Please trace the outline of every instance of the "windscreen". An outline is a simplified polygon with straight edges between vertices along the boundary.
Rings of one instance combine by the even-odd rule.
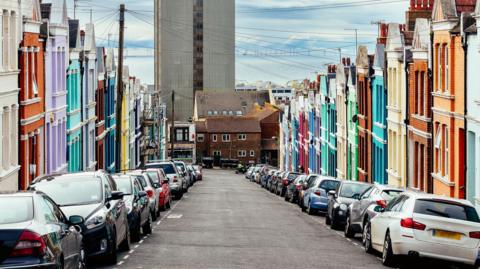
[[[67,178],[61,178],[50,181],[44,181],[37,183],[34,187],[35,189],[43,192],[52,198],[54,202],[62,206],[100,203],[103,197],[102,193],[101,180],[95,177],[69,177]]]
[[[24,222],[33,219],[33,201],[31,197],[0,197],[0,224],[8,224]]]
[[[414,213],[441,217],[454,219],[473,222],[479,223],[480,220],[475,208],[461,204],[453,203],[447,201],[435,200],[424,200],[420,199],[415,202]]]

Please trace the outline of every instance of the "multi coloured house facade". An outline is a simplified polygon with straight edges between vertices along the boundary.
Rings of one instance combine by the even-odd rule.
[[[18,69],[19,31],[22,20],[20,11],[21,9],[20,2],[11,0],[7,0],[0,3],[0,42],[0,81],[0,179],[0,189],[9,190],[17,190],[19,186],[18,177],[20,167],[18,161],[18,142],[19,96],[19,67]]]
[[[23,18],[23,27],[22,40],[20,43],[20,50],[19,65],[20,69],[19,82],[20,87],[19,100],[19,120],[20,152],[19,158],[20,168],[19,189],[25,190],[34,179],[44,174],[45,162],[45,138],[44,134],[45,120],[45,95],[44,72],[44,40],[40,38],[40,28],[41,22],[40,3],[37,1],[33,1],[29,4],[22,2],[22,9],[29,12]]]
[[[68,172],[75,172],[82,171],[83,167],[82,156],[82,133],[81,106],[82,78],[79,58],[80,59],[81,50],[79,20],[77,20],[69,20],[69,64],[67,70],[67,80],[66,84],[67,90],[67,150]]]
[[[107,132],[105,140],[105,164],[107,172],[114,172],[117,170],[115,164],[116,166],[116,117],[115,104],[117,99],[116,96],[116,70],[114,50],[110,48],[106,50],[105,62],[106,82],[105,105],[105,128]]]
[[[46,139],[45,148],[46,157],[45,170],[47,174],[67,171],[68,166],[66,153],[67,151],[67,95],[66,80],[67,60],[69,48],[68,34],[68,23],[66,1],[56,0],[51,3],[41,4],[43,24],[41,28],[41,33],[44,37],[46,41],[45,48],[45,136]]]
[[[348,79],[346,70],[348,70],[347,63],[347,59],[343,58],[341,63],[336,66],[336,91],[335,89],[336,95],[335,94],[336,116],[337,119],[336,128],[337,131],[335,135],[337,140],[337,166],[336,172],[338,178],[346,178],[347,166],[346,160],[347,160],[347,113],[346,115],[347,108],[346,103],[347,83]]]
[[[96,107],[96,125],[95,123],[96,131],[96,147],[95,151],[96,155],[96,169],[106,170],[105,159],[105,142],[107,134],[107,130],[105,128],[105,117],[106,113],[105,106],[106,79],[105,56],[105,47],[97,47],[96,50],[97,60],[97,64],[96,68],[97,72],[97,87],[95,95]]]
[[[352,65],[348,67],[347,102],[347,113],[346,111],[347,119],[347,145],[347,168],[346,179],[356,181],[358,180],[358,114],[357,91],[356,89],[357,85],[356,65]]]

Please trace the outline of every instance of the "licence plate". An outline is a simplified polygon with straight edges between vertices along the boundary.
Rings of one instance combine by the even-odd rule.
[[[434,237],[444,238],[446,239],[457,240],[461,240],[461,234],[459,233],[447,231],[438,230],[434,230],[434,234],[433,232]]]

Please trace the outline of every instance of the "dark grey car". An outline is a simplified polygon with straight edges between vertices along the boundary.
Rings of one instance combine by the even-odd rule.
[[[374,211],[374,207],[380,206],[383,208],[394,198],[404,191],[403,189],[382,185],[376,184],[361,195],[359,199],[350,204],[347,213],[344,232],[346,237],[353,237],[357,233],[363,232],[364,225],[378,213]]]

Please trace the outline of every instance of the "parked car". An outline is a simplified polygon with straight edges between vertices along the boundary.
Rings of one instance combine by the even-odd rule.
[[[315,174],[310,174],[304,182],[301,190],[299,191],[298,204],[302,209],[303,210],[305,210],[304,201],[304,199],[305,193],[308,188],[309,184],[310,184],[316,180],[319,175]]]
[[[331,190],[336,190],[341,183],[341,181],[337,179],[329,177],[317,176],[316,175],[315,180],[310,181],[309,185],[307,186],[304,194],[302,210],[306,212],[311,215],[318,212],[323,213],[327,212],[329,199],[328,194]]]
[[[127,210],[130,235],[132,241],[140,241],[140,231],[142,230],[144,234],[150,234],[152,231],[152,218],[151,218],[149,201],[146,193],[137,177],[130,175],[118,174],[120,175],[113,175],[113,178],[118,187],[124,194],[123,200],[124,200]]]
[[[253,166],[252,166],[248,168],[246,173],[245,174],[245,178],[250,180],[254,171],[255,167]]]
[[[362,194],[366,192],[372,185],[367,183],[352,181],[342,181],[339,185],[337,190],[332,190],[327,193],[328,197],[329,197],[327,211],[325,219],[325,224],[330,225],[334,229],[339,229],[344,227],[346,220],[346,216],[349,205],[360,198]]]
[[[169,187],[171,192],[177,199],[182,197],[184,192],[184,179],[177,167],[173,162],[167,161],[166,162],[162,162],[148,163],[146,165],[147,168],[159,168],[163,170],[169,180]]]
[[[159,195],[158,210],[165,210],[169,208],[170,208],[172,199],[169,186],[169,181],[167,177],[162,169],[154,168],[149,168],[144,171],[153,179],[153,181],[160,185],[159,191]]]
[[[60,174],[41,177],[33,181],[30,187],[33,190],[40,191],[52,198],[55,203],[59,205],[62,211],[66,214],[67,218],[78,215],[84,218],[85,222],[81,225],[85,252],[88,257],[100,256],[105,258],[110,264],[116,264],[117,260],[117,249],[120,248],[126,250],[130,249],[130,239],[127,212],[123,198],[124,194],[118,190],[117,186],[111,176],[101,170],[96,172],[88,172],[69,174]]]
[[[187,165],[186,168],[187,172],[190,176],[191,180],[190,185],[191,187],[197,180],[197,176],[196,172],[191,165]]]
[[[299,176],[287,186],[287,190],[285,196],[285,201],[289,201],[292,203],[296,202],[298,198],[300,189],[303,187],[303,184],[307,177],[306,175],[301,175]]]
[[[43,192],[32,192],[16,192],[0,194],[0,268],[85,268],[85,252],[82,241],[81,228],[84,222],[83,216],[72,215],[68,218],[56,204]]]
[[[282,180],[283,176],[287,173],[282,171],[282,172],[277,173],[273,179],[271,183],[270,190],[270,192],[275,193],[277,193],[277,189],[279,184],[282,184]]]
[[[363,228],[366,223],[375,216],[378,214],[374,209],[378,206],[385,208],[390,201],[404,191],[404,190],[394,187],[376,184],[366,192],[357,200],[350,204],[347,213],[346,225],[344,230],[345,236],[351,238],[357,233],[363,232]]]
[[[286,193],[287,190],[287,186],[293,181],[300,175],[300,173],[294,172],[289,172],[285,174],[284,175],[282,179],[281,177],[281,182],[279,179],[277,182],[277,195],[279,195],[282,197],[284,197]]]
[[[202,166],[198,165],[192,165],[192,166],[196,173],[197,179],[197,181],[199,181],[203,180],[203,171]]]
[[[191,186],[191,182],[192,180],[189,174],[186,169],[186,165],[184,162],[180,161],[174,161],[175,166],[177,167],[184,180],[183,181],[183,190],[184,192],[188,192],[189,187]]]
[[[268,170],[264,176],[262,176],[261,183],[262,188],[266,188],[267,186],[268,181],[272,178],[273,174],[277,171],[275,170]]]
[[[395,265],[398,255],[406,255],[431,258],[457,262],[478,267],[478,248],[480,236],[480,219],[476,210],[469,201],[444,197],[445,196],[434,195],[408,191],[401,194],[392,200],[384,210],[380,205],[375,209],[380,213],[369,222],[365,228],[366,232],[365,249],[368,253],[374,250],[382,252],[382,263],[389,266]]]
[[[277,176],[282,172],[277,170],[267,179],[266,186],[265,188],[271,192],[272,192],[272,184],[273,184],[277,177]]]
[[[154,222],[160,214],[159,206],[160,192],[158,183],[155,183],[151,177],[144,171],[138,170],[136,171],[132,171],[127,174],[129,174],[134,176],[138,179],[146,193],[149,200],[149,206],[152,219]]]

